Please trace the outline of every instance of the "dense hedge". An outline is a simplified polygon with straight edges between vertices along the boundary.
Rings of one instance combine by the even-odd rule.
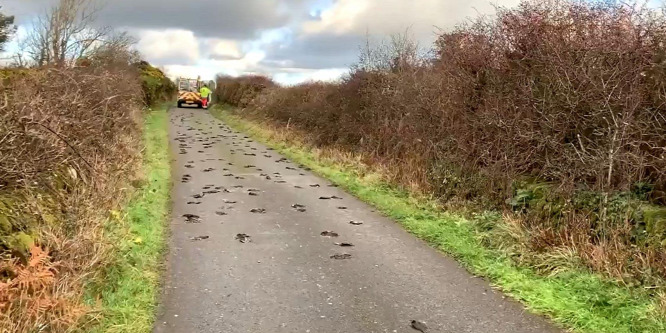
[[[252,75],[236,78],[225,76],[218,76],[216,79],[216,100],[221,103],[244,107],[253,101],[264,89],[277,86],[271,79],[265,77]]]
[[[51,332],[64,332],[73,327],[91,309],[83,303],[84,283],[102,274],[111,245],[104,235],[104,223],[110,218],[117,224],[119,215],[113,213],[127,193],[128,182],[137,177],[143,98],[140,81],[135,69],[125,65],[125,69],[97,67],[3,70],[0,85],[0,262],[0,332],[33,332],[36,327]]]

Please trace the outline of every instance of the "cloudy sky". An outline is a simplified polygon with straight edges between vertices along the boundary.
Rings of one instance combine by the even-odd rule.
[[[512,7],[519,0],[256,0],[107,0],[99,18],[100,23],[127,31],[138,38],[137,48],[146,60],[165,69],[170,76],[185,76],[211,78],[218,73],[233,75],[256,73],[270,75],[280,82],[289,84],[310,80],[331,80],[340,77],[357,58],[359,48],[368,34],[376,39],[410,29],[411,34],[425,46],[430,45],[438,29],[448,29],[469,17],[493,12],[493,4]],[[15,15],[22,34],[37,14],[42,13],[56,0],[0,0],[3,13]],[[17,45],[10,45],[9,51],[15,51]]]

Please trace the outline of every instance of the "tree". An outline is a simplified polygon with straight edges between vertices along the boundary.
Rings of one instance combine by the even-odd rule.
[[[16,28],[14,25],[14,16],[7,16],[0,12],[0,51],[4,51],[4,47],[6,43],[11,37],[14,32],[15,32]]]
[[[49,65],[64,66],[75,64],[77,59],[89,56],[90,52],[104,42],[104,38],[110,35],[111,29],[107,27],[102,29],[93,25],[101,8],[96,0],[59,0],[58,4],[37,18],[30,33],[25,41],[25,49],[28,56],[39,66]]]
[[[125,32],[113,32],[107,35],[97,46],[95,46],[85,58],[90,60],[92,65],[98,65],[103,64],[108,66],[111,65],[126,66],[138,62],[140,59],[139,51],[133,50],[133,46],[136,44],[137,40]]]

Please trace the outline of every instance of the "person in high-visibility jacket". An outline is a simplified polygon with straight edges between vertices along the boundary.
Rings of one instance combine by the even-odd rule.
[[[202,106],[205,108],[209,107],[208,106],[210,96],[212,93],[212,92],[205,83],[201,88],[200,90],[200,94],[202,99]]]

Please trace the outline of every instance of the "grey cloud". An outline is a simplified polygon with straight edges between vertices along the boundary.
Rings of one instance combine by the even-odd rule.
[[[180,0],[97,0],[102,6],[99,17],[99,24],[122,28],[155,29],[181,29],[193,31],[197,37],[213,37],[235,39],[250,39],[256,36],[261,30],[276,28],[288,24],[293,17],[301,16],[307,9],[308,0],[198,0],[194,1]],[[44,12],[54,4],[57,0],[7,0],[0,2],[1,10],[10,15],[16,15],[18,23],[27,23],[37,14]]]
[[[180,54],[172,54],[160,56],[151,56],[149,60],[150,60],[151,64],[159,66],[165,66],[177,64],[180,65],[196,65],[196,59],[194,59],[190,56],[186,54]]]
[[[306,0],[199,0],[195,1],[177,0],[115,0],[108,2],[101,18],[102,22],[109,25],[151,29],[178,28],[193,31],[197,37],[212,37],[236,39],[249,39],[254,37],[262,30],[280,27],[288,23],[292,12],[297,11]]]
[[[358,58],[359,48],[364,42],[364,36],[353,34],[331,34],[325,33],[323,34],[303,35],[293,41],[293,43],[283,47],[276,43],[268,46],[265,50],[267,55],[262,63],[266,66],[276,68],[291,67],[313,69],[338,68],[347,67],[355,63]]]
[[[35,15],[43,13],[56,1],[54,0],[6,0],[0,2],[1,10],[6,15],[11,15],[15,16],[15,24],[24,24],[29,22],[33,19]]]

